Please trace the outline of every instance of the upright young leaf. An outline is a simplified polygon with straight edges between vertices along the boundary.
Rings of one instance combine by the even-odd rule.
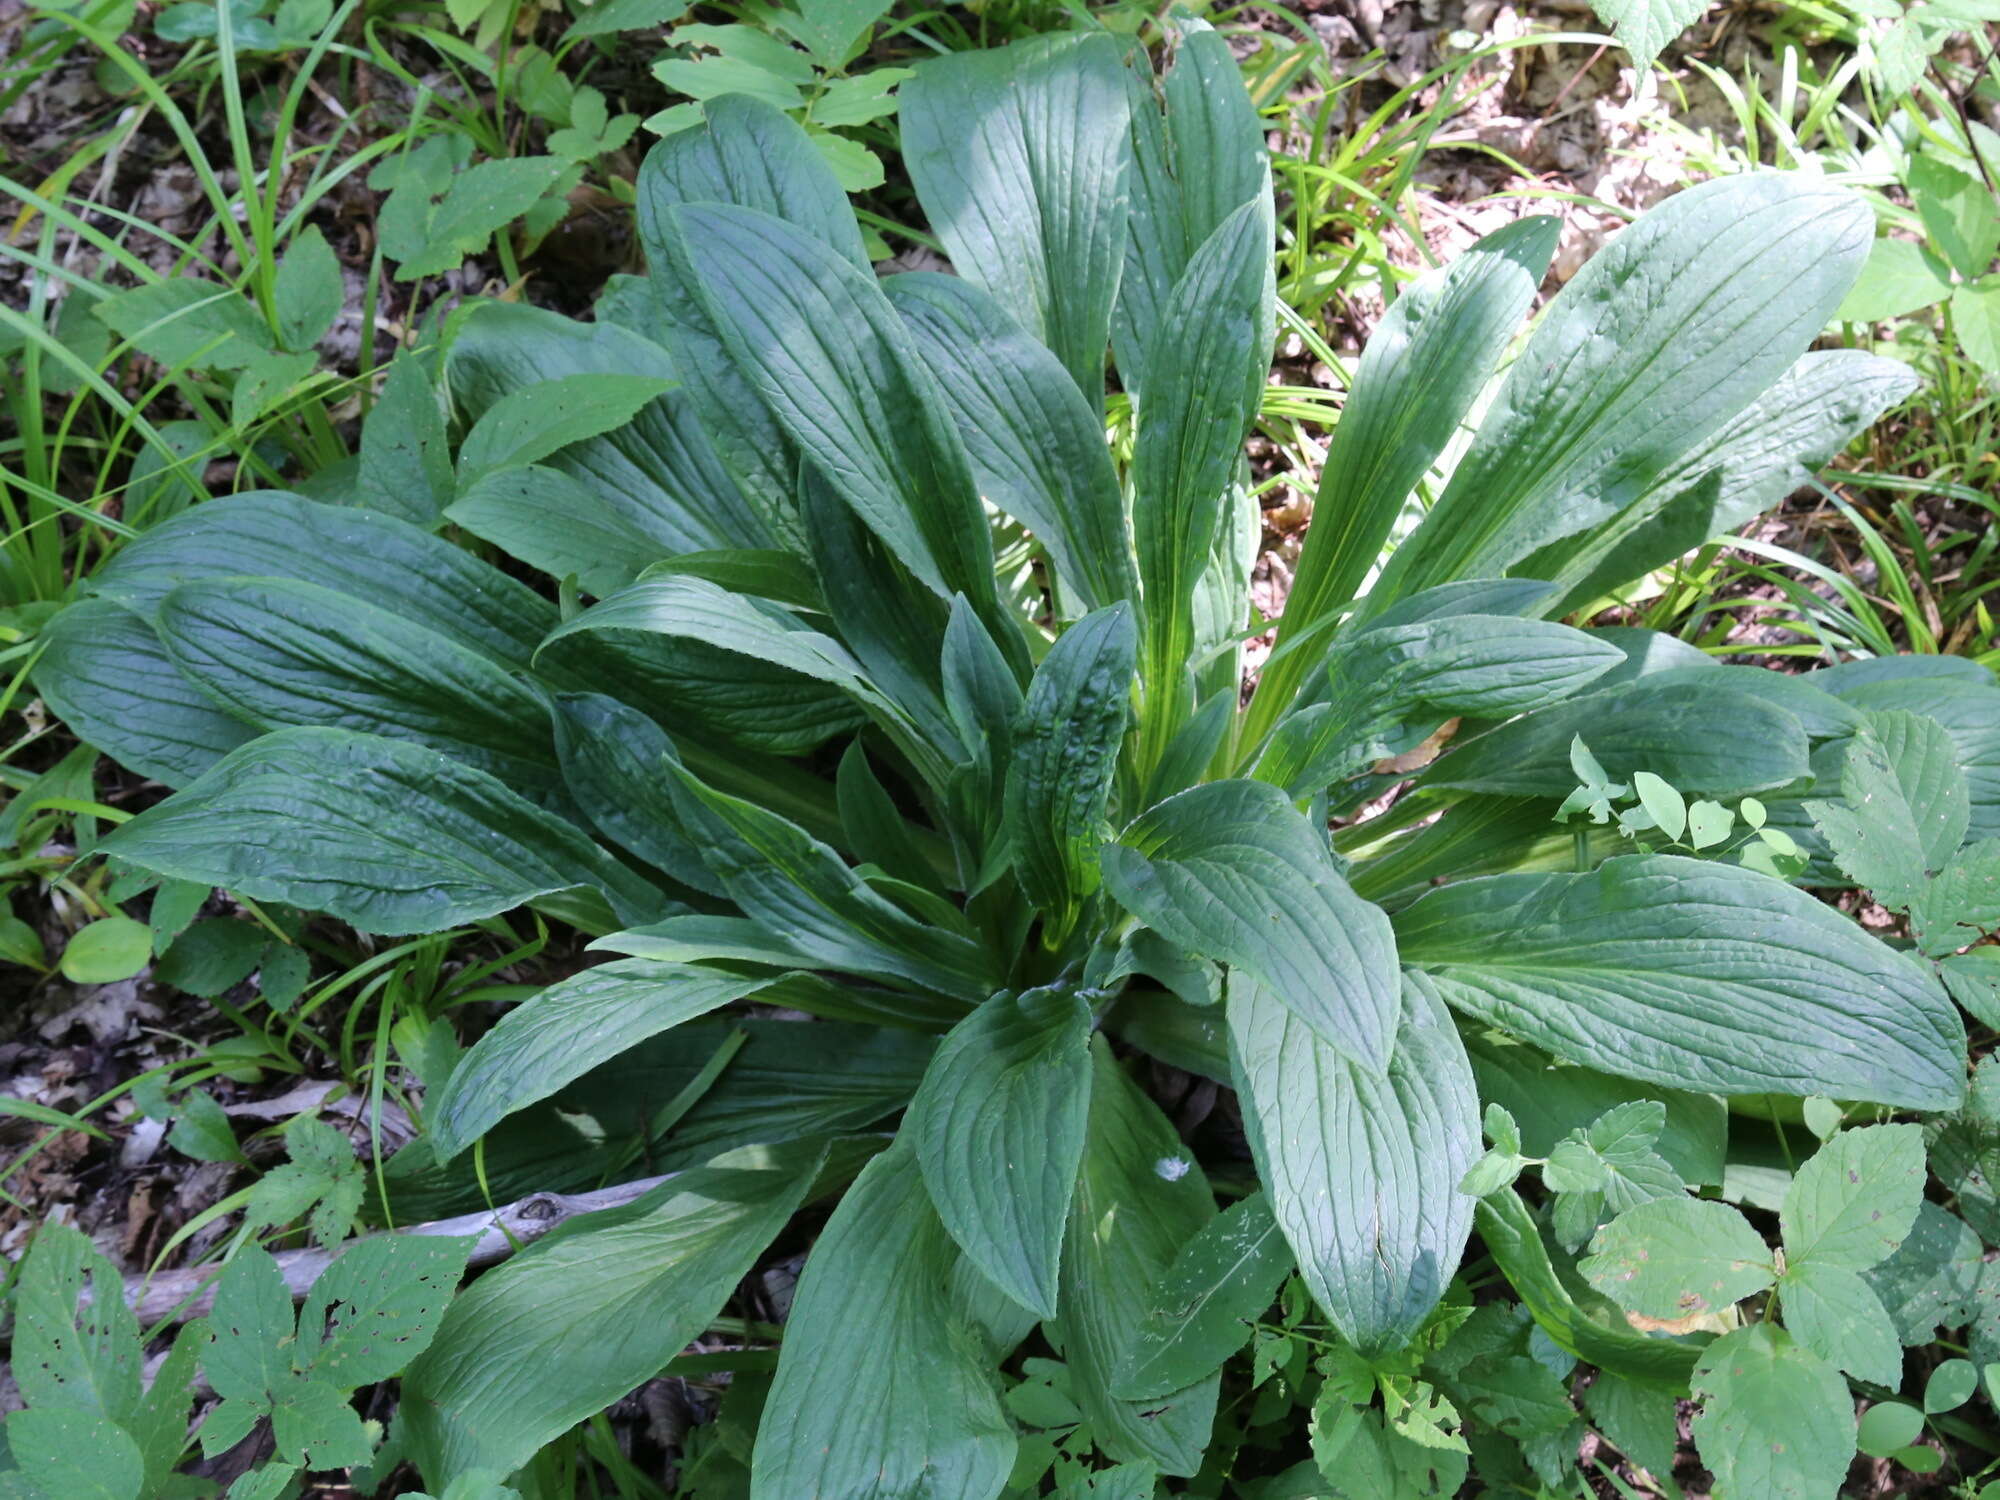
[[[1565,286],[1516,361],[1475,442],[1422,526],[1391,558],[1373,594],[1386,600],[1450,579],[1506,573],[1539,547],[1616,517],[1668,469],[1777,381],[1823,327],[1858,272],[1872,234],[1872,219],[1863,202],[1844,190],[1778,173],[1720,178],[1672,196],[1618,235]]]
[[[1415,981],[1403,1002],[1401,1027],[1386,1074],[1372,1074],[1334,1051],[1256,982],[1238,976],[1229,983],[1228,1015],[1231,1045],[1250,1143],[1275,1216],[1293,1250],[1309,1289],[1346,1339],[1368,1355],[1403,1346],[1429,1315],[1454,1273],[1471,1228],[1474,1200],[1457,1186],[1480,1151],[1478,1101],[1469,1064],[1453,1023],[1436,999]]]
[[[509,1474],[561,1433],[651,1377],[701,1333],[802,1201],[823,1150],[816,1142],[761,1149],[680,1174],[630,1205],[575,1218],[479,1279],[451,1304],[431,1346],[404,1376],[401,1423],[428,1481],[441,1493],[454,1476],[482,1468]]]
[[[1054,1317],[1063,1232],[1083,1151],[1091,1095],[1090,1008],[1073,988],[1052,988],[994,995],[945,1037],[906,1118],[926,1186],[944,1224],[971,1261],[1005,1293],[1044,1318]]]
[[[122,1425],[131,1420],[141,1399],[139,1325],[124,1300],[119,1274],[80,1231],[66,1225],[51,1223],[39,1227],[24,1263],[16,1292],[12,1368],[23,1398],[34,1408],[66,1408]]]
[[[568,823],[528,802],[483,772],[408,742],[326,728],[294,728],[268,734],[232,753],[186,789],[121,827],[100,847],[145,869],[330,914],[366,931],[392,935],[436,931],[580,886],[599,890],[627,922],[661,915],[666,899]]]
[[[1952,1109],[1963,1093],[1964,1032],[1956,1010],[1930,974],[1806,893],[1739,867],[1662,854],[1613,857],[1595,871],[1574,875],[1518,874],[1468,880],[1432,891],[1397,915],[1394,929],[1403,960],[1432,974],[1446,1002],[1573,1062],[1617,1074],[1708,1092],[1828,1095],[1929,1109]]]
[[[753,502],[726,462],[699,396],[700,384],[691,362],[663,346],[668,333],[653,319],[636,329],[604,318],[586,324],[525,304],[485,302],[473,308],[454,338],[446,372],[454,399],[462,412],[475,420],[511,396],[552,379],[600,376],[679,380],[681,384],[643,406],[629,423],[572,443],[547,463],[593,497],[584,516],[598,532],[612,527],[640,539],[625,559],[634,572],[657,558],[703,548],[779,546],[793,540],[788,477],[782,490]],[[567,503],[559,514],[544,514],[535,528],[497,535],[490,539],[553,573],[563,551],[588,539],[565,533],[570,517]],[[468,504],[474,495],[492,496],[496,479],[492,475],[463,489],[455,506],[480,519],[482,508]],[[782,440],[770,432],[774,461],[783,457]],[[744,391],[740,410],[757,411],[756,402]]]
[[[1132,159],[1128,174],[1131,203],[1124,264],[1112,332],[1121,385],[1140,400],[1149,377],[1150,341],[1191,258],[1225,220],[1246,203],[1268,196],[1271,179],[1261,125],[1227,41],[1202,21],[1177,22],[1176,56],[1161,86],[1155,84],[1145,50],[1136,48],[1128,57],[1127,86],[1131,101]]]
[[[822,475],[914,575],[943,596],[962,591],[985,616],[998,611],[991,544],[965,450],[909,334],[870,275],[784,220],[742,208],[687,203],[669,212],[666,247],[676,271],[692,289],[732,358],[782,428]]]
[[[1326,1044],[1378,1078],[1388,1066],[1401,1001],[1394,936],[1385,913],[1352,893],[1321,836],[1277,788],[1250,781],[1208,783],[1167,799],[1136,820],[1101,854],[1106,885],[1120,903],[1179,948],[1243,970]]]
[[[664,777],[663,764],[675,754],[671,741],[653,720],[617,700],[598,694],[567,694],[555,698],[553,717],[564,786],[587,818],[606,838],[687,886],[718,896],[726,894],[702,861],[699,850],[683,830]]]
[[[1330,441],[1308,530],[1274,644],[1274,651],[1355,597],[1377,560],[1406,499],[1453,439],[1527,314],[1555,246],[1560,220],[1538,215],[1517,221],[1481,239],[1446,267],[1405,286],[1369,337]],[[1260,739],[1305,681],[1318,654],[1308,651],[1273,657],[1259,682],[1248,732]]]
[[[1064,1245],[1059,1312],[1053,1324],[1072,1376],[1072,1393],[1102,1451],[1120,1462],[1152,1462],[1167,1474],[1191,1475],[1198,1469],[1209,1441],[1220,1379],[1215,1373],[1163,1396],[1128,1402],[1111,1394],[1136,1330],[1152,1305],[1153,1290],[1181,1249],[1215,1215],[1213,1197],[1204,1177],[1157,1106],[1124,1075],[1101,1038],[1092,1043],[1093,1072],[1088,1137]]]
[[[434,527],[453,495],[453,479],[444,416],[430,378],[415,355],[404,349],[393,358],[376,401],[363,423],[359,461],[353,493],[359,504],[428,529]]]
[[[939,57],[921,65],[900,90],[899,120],[906,164],[920,201],[959,274],[984,286],[1025,328],[1055,353],[1093,409],[1101,407],[1105,355],[1125,247],[1129,108],[1117,43],[1108,33],[1075,32],[1026,40],[1004,48]]]
[[[987,295],[960,277],[916,272],[889,278],[883,284],[946,398],[987,500],[1025,525],[1047,549],[1061,583],[1088,608],[1136,598],[1138,592],[1120,487],[1098,416],[1062,376],[1060,363]]]
[[[1129,714],[1137,636],[1128,608],[1119,604],[1085,617],[1062,634],[1036,671],[1016,731],[1006,779],[1006,816],[1023,890],[1044,914],[1044,943],[1052,949],[1061,946],[1099,880],[1098,849],[1109,832],[1106,817]]]
[[[815,1243],[797,1287],[777,1374],[759,1424],[751,1472],[752,1500],[791,1500],[808,1495],[830,1500],[992,1500],[1002,1492],[1017,1446],[978,1338],[953,1309],[946,1287],[957,1253],[927,1198],[911,1144],[901,1139],[864,1169]]]
[[[1228,492],[1242,461],[1242,443],[1259,405],[1274,329],[1270,206],[1261,196],[1233,212],[1199,248],[1165,300],[1147,346],[1148,385],[1139,412],[1132,473],[1134,537],[1146,611],[1144,662],[1149,732],[1168,734],[1181,723],[1184,675],[1195,644],[1194,595],[1223,529]]]

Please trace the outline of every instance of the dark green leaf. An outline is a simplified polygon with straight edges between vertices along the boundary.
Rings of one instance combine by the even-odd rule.
[[[901,89],[899,115],[905,163],[929,219],[958,273],[985,287],[1028,332],[1053,351],[1094,409],[1101,404],[1105,352],[1126,243],[1126,186],[1129,110],[1117,43],[1110,35],[1075,32],[927,61]]]
[[[822,1150],[812,1145],[754,1152],[681,1174],[632,1204],[576,1218],[478,1280],[450,1306],[429,1348],[404,1376],[404,1420],[426,1478],[437,1488],[470,1469],[510,1473],[562,1432],[653,1376],[703,1330],[802,1200]]]
[[[1470,880],[1431,892],[1397,916],[1395,931],[1403,959],[1433,974],[1446,1001],[1574,1062],[1631,1077],[1710,1092],[1829,1095],[1936,1109],[1953,1107],[1963,1092],[1963,1031],[1956,1012],[1932,977],[1811,896],[1748,870],[1673,856],[1639,855],[1611,859],[1594,872],[1577,875],[1509,875]]]
[[[1253,1193],[1226,1210],[1185,1243],[1153,1289],[1153,1302],[1124,1356],[1113,1387],[1114,1394],[1131,1400],[1170,1395],[1214,1373],[1251,1338],[1251,1322],[1267,1311],[1294,1260],[1263,1193]]]
[[[453,495],[453,479],[443,414],[429,377],[415,355],[401,350],[391,362],[379,395],[364,422],[354,494],[358,504],[428,529],[434,526]]]
[[[1169,799],[1138,818],[1103,854],[1104,881],[1121,904],[1185,951],[1242,968],[1327,1044],[1379,1077],[1388,1064],[1400,999],[1395,943],[1385,914],[1352,894],[1321,837],[1276,788],[1259,783],[1232,781],[1207,784]]]
[[[601,965],[548,987],[515,1008],[461,1059],[427,1110],[434,1156],[441,1164],[478,1139],[506,1115],[559,1091],[584,1073],[651,1036],[765,988],[771,981],[635,957]]]
[[[865,1168],[815,1243],[797,1287],[780,1364],[756,1437],[752,1487],[754,1500],[786,1500],[807,1495],[827,1497],[951,1496],[955,1500],[994,1500],[1005,1486],[1017,1445],[975,1334],[954,1312],[945,1288],[957,1252],[925,1195],[913,1148],[900,1142]]]
[[[1054,1317],[1064,1229],[1083,1151],[1091,1095],[1090,1008],[1074,990],[1053,988],[998,994],[976,1009],[944,1039],[911,1106],[905,1127],[913,1134],[923,1178],[943,1223],[972,1262],[1007,1295],[1044,1317]]]
[[[1163,1114],[1123,1073],[1101,1039],[1093,1044],[1093,1082],[1087,1144],[1064,1244],[1060,1307],[1054,1327],[1072,1374],[1074,1396],[1102,1451],[1121,1462],[1153,1462],[1166,1474],[1189,1475],[1198,1469],[1209,1440],[1217,1401],[1218,1377],[1212,1374],[1164,1396],[1125,1402],[1112,1394],[1127,1349],[1154,1302],[1154,1290],[1181,1250],[1214,1215],[1213,1199],[1200,1167],[1192,1160]]]
[[[596,372],[547,379],[509,393],[488,407],[474,424],[459,453],[461,480],[473,479],[494,470],[540,462],[572,444],[624,427],[637,413],[670,388],[668,381],[654,377]]]
[[[1098,851],[1108,834],[1107,812],[1129,716],[1138,635],[1128,608],[1121,603],[1087,616],[1064,632],[1036,670],[1015,732],[1006,781],[1006,816],[1023,891],[1043,912],[1045,945],[1059,948],[1099,882]]]
[[[570,825],[527,802],[488,775],[406,742],[330,729],[300,727],[269,734],[227,757],[190,787],[117,830],[102,847],[143,868],[329,914],[368,931],[390,934],[435,931],[578,887],[595,887],[631,922],[658,915],[665,899]]]
[[[1373,1075],[1334,1051],[1263,989],[1236,976],[1229,985],[1229,1025],[1248,1135],[1275,1217],[1298,1259],[1302,1276],[1345,1339],[1370,1356],[1399,1348],[1412,1337],[1445,1291],[1470,1233],[1474,1200],[1457,1186],[1480,1151],[1478,1105],[1469,1064],[1447,1012],[1420,986],[1404,996],[1403,1022],[1385,1075]]]

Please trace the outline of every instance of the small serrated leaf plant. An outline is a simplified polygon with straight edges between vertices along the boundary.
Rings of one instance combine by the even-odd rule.
[[[1134,1492],[1202,1466],[1227,1362],[1256,1314],[1178,1295],[1254,1249],[1263,1299],[1292,1266],[1363,1402],[1396,1399],[1357,1427],[1329,1397],[1314,1443],[1390,1474],[1474,1428],[1561,1470],[1564,1417],[1494,1415],[1516,1361],[1592,1362],[1670,1416],[1701,1355],[1582,1294],[1568,1249],[1638,1189],[1720,1181],[1721,1095],[1817,1097],[1949,1112],[1965,1092],[1966,1031],[1939,978],[1802,888],[1742,865],[1622,847],[1611,828],[1557,826],[1580,734],[1600,780],[1741,807],[1802,838],[1872,712],[1900,708],[1937,724],[1967,787],[1967,829],[2000,834],[2000,687],[1968,663],[1863,662],[1802,678],[1732,667],[1651,631],[1573,628],[1559,618],[1760,513],[1910,388],[1901,366],[1851,351],[1809,352],[1867,253],[1867,209],[1823,181],[1765,174],[1700,185],[1651,209],[1570,280],[1514,349],[1556,240],[1553,220],[1524,218],[1402,291],[1354,371],[1288,604],[1246,690],[1258,519],[1244,453],[1273,351],[1272,198],[1260,125],[1220,36],[1189,26],[1164,77],[1107,34],[1065,35],[926,63],[901,90],[902,158],[956,274],[876,275],[841,187],[805,130],[766,101],[726,94],[649,154],[637,188],[650,274],[614,284],[590,323],[497,303],[462,319],[445,369],[460,443],[354,508],[269,491],[205,503],[125,548],[49,629],[35,684],[80,736],[176,792],[105,840],[112,859],[400,936],[531,906],[592,932],[605,961],[526,998],[430,1084],[412,1183],[466,1181],[469,1147],[534,1185],[607,1170],[603,1141],[562,1144],[581,1114],[674,1173],[637,1204],[570,1223],[462,1294],[404,1383],[398,1434],[436,1492],[476,1469],[501,1474],[671,1360],[810,1197],[840,1194],[806,1261],[755,1440],[751,1494],[996,1497],[1021,1443],[994,1372],[1032,1335],[1061,1365],[1035,1409],[1070,1410]],[[1203,1164],[1126,1061],[1137,1054],[1216,1081],[1240,1102],[1262,1207],[1219,1215]],[[1484,1097],[1520,1116],[1524,1147],[1586,1194],[1551,1238],[1512,1189],[1470,1195]],[[1446,1358],[1439,1309],[1476,1224],[1487,1254],[1525,1305]],[[733,1049],[794,1060],[737,1083]]]

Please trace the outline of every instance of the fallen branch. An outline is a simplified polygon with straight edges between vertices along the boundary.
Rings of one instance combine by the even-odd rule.
[[[499,1208],[383,1232],[396,1235],[477,1236],[468,1258],[468,1269],[494,1265],[575,1217],[628,1204],[676,1174],[665,1174],[579,1194],[536,1193]],[[213,1284],[221,1272],[221,1265],[162,1272],[149,1279],[128,1284],[125,1298],[145,1325],[169,1319],[185,1321],[207,1312],[213,1301]],[[359,1240],[327,1250],[318,1247],[278,1252],[275,1257],[294,1301],[302,1299],[337,1256]]]

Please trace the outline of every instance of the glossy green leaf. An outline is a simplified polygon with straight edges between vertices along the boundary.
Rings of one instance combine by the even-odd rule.
[[[991,298],[960,277],[917,272],[889,278],[883,286],[906,323],[928,368],[939,382],[986,499],[1024,524],[1047,549],[1061,581],[1089,608],[1137,597],[1137,587],[1119,483],[1097,414],[1061,377],[1062,366]]]
[[[531,794],[554,785],[555,760],[544,703],[492,658],[389,611],[318,585],[284,579],[233,578],[185,583],[160,601],[156,629],[174,663],[223,707],[261,730],[308,724],[381,735],[434,748]]]
[[[1839,1489],[1855,1450],[1855,1423],[1850,1393],[1837,1371],[1770,1323],[1761,1323],[1731,1332],[1708,1347],[1696,1372],[1694,1390],[1704,1403],[1693,1423],[1693,1436],[1703,1462],[1714,1472],[1716,1500],[1821,1500]]]
[[[1873,218],[1860,198],[1822,183],[1770,173],[1717,179],[1668,198],[1620,233],[1567,284],[1538,324],[1451,481],[1417,533],[1393,555],[1376,589],[1390,599],[1448,579],[1502,574],[1540,547],[1616,517],[1664,472],[1775,383],[1824,326],[1854,278],[1872,238]]]
[[[1138,635],[1129,610],[1122,603],[1089,615],[1064,632],[1035,671],[1015,733],[1005,783],[1005,817],[1013,839],[1015,865],[1025,892],[1044,915],[1044,942],[1053,949],[1061,945],[1099,881],[1098,850],[1110,831],[1107,814],[1130,709]]]
[[[1083,1151],[1091,1094],[1090,1009],[1074,989],[1051,988],[998,994],[977,1008],[944,1039],[911,1106],[905,1128],[912,1133],[925,1185],[944,1225],[971,1261],[1004,1292],[1043,1317],[1054,1317],[1063,1233]]]
[[[540,462],[570,445],[625,426],[643,408],[670,388],[668,381],[655,377],[597,372],[556,377],[517,389],[490,405],[475,422],[459,452],[460,477],[467,480],[498,469]]]
[[[1387,916],[1352,893],[1321,836],[1276,787],[1232,780],[1204,785],[1166,800],[1134,821],[1101,855],[1106,886],[1122,905],[1179,948],[1241,969],[1331,1047],[1379,1078],[1388,1064],[1401,997],[1395,943]]]
[[[1769,1287],[1776,1276],[1771,1251],[1738,1210],[1724,1203],[1682,1196],[1650,1200],[1624,1212],[1596,1232],[1591,1254],[1578,1264],[1592,1286],[1623,1308],[1654,1319],[1673,1320],[1722,1312],[1737,1302]]]
[[[108,599],[85,599],[65,607],[40,634],[41,653],[33,668],[34,687],[48,705],[81,738],[132,771],[175,788],[186,785],[257,734],[253,728],[223,711],[176,667],[147,620]]]
[[[1174,23],[1175,57],[1162,82],[1154,79],[1147,54],[1136,48],[1128,57],[1127,89],[1131,100],[1132,158],[1127,177],[1131,200],[1129,230],[1111,331],[1121,386],[1142,401],[1149,368],[1150,342],[1193,255],[1239,207],[1270,194],[1270,172],[1263,128],[1226,39],[1202,21],[1178,18]]]
[[[1935,1109],[1952,1108],[1963,1092],[1963,1031],[1955,1010],[1929,974],[1808,894],[1747,870],[1672,855],[1615,857],[1587,875],[1498,875],[1433,890],[1397,916],[1394,928],[1404,961],[1431,973],[1448,1003],[1569,1060],[1608,1072],[1706,1092],[1829,1095]]]
[[[1165,299],[1147,345],[1148,382],[1133,449],[1133,534],[1145,608],[1143,658],[1150,724],[1162,730],[1177,726],[1183,675],[1195,643],[1196,589],[1226,524],[1228,493],[1242,462],[1243,441],[1260,402],[1270,356],[1274,325],[1270,202],[1261,196],[1242,205],[1205,240]]]
[[[1104,361],[1126,244],[1129,106],[1116,42],[1109,34],[1074,33],[1029,39],[1004,48],[939,57],[923,64],[901,89],[899,116],[905,163],[925,211],[958,273],[986,288],[1025,329],[1055,353],[1093,409],[1101,405]]]
[[[1881,414],[1913,393],[1917,377],[1904,362],[1853,350],[1807,352],[1766,391],[1666,469],[1615,518],[1572,535],[1527,557],[1517,571],[1556,582],[1564,591],[1552,614],[1578,610],[1690,551],[1749,522],[1804,485]]]
[[[1053,1324],[1072,1375],[1072,1392],[1102,1451],[1119,1462],[1152,1462],[1167,1474],[1191,1475],[1200,1467],[1216,1409],[1219,1376],[1212,1374],[1163,1396],[1128,1402],[1112,1394],[1127,1350],[1153,1304],[1154,1290],[1186,1244],[1215,1216],[1213,1199],[1203,1174],[1158,1108],[1125,1076],[1101,1039],[1093,1044],[1093,1082],[1087,1144],[1065,1239],[1059,1312]]]
[[[1474,1199],[1457,1186],[1480,1152],[1478,1102],[1469,1065],[1449,1015],[1420,985],[1403,998],[1403,1022],[1385,1075],[1373,1075],[1334,1051],[1264,989],[1237,976],[1229,983],[1228,1018],[1247,1133],[1274,1216],[1292,1247],[1307,1285],[1345,1338],[1368,1355],[1405,1345],[1434,1307],[1456,1269],[1471,1227]]]
[[[1540,215],[1518,221],[1478,241],[1444,268],[1406,285],[1370,335],[1328,448],[1313,512],[1273,648],[1280,647],[1354,597],[1379,555],[1408,496],[1455,436],[1530,308],[1555,245],[1559,220]],[[1305,681],[1316,653],[1308,651],[1273,658],[1259,683],[1251,725],[1259,731],[1269,726]]]
[[[452,1303],[430,1348],[403,1377],[403,1423],[427,1478],[440,1491],[452,1476],[480,1467],[507,1474],[528,1461],[541,1446],[652,1376],[701,1333],[803,1199],[822,1149],[813,1145],[785,1148],[682,1173],[630,1205],[575,1218],[478,1280]]]
[[[1728,798],[1785,787],[1811,774],[1804,727],[1789,712],[1722,681],[1655,681],[1644,678],[1591,692],[1512,721],[1469,741],[1437,761],[1424,779],[1428,786],[1508,796],[1563,797],[1578,784],[1570,761],[1571,744],[1580,734],[1612,780],[1626,782],[1640,769],[1659,776],[1689,796]]]
[[[1017,1445],[977,1338],[953,1310],[945,1287],[957,1253],[926,1196],[912,1146],[900,1142],[866,1166],[812,1247],[787,1323],[784,1348],[756,1436],[751,1485],[752,1500],[788,1500],[808,1494],[830,1500],[890,1500],[894,1497],[990,1500],[1002,1493]]]
[[[441,1164],[475,1141],[507,1115],[555,1093],[590,1070],[649,1037],[764,989],[771,981],[633,957],[591,968],[546,988],[515,1007],[460,1059],[426,1111],[433,1155]]]
[[[966,453],[911,337],[870,275],[783,220],[738,207],[685,203],[670,212],[667,248],[678,273],[692,286],[732,358],[777,421],[828,482],[916,577],[941,594],[962,592],[985,612],[997,608],[991,546]]]
[[[630,922],[660,914],[665,899],[568,823],[529,803],[486,774],[407,742],[325,728],[296,728],[269,734],[231,754],[189,787],[121,827],[100,847],[143,868],[329,914],[367,931],[392,935],[436,931],[577,887],[595,888]]]

